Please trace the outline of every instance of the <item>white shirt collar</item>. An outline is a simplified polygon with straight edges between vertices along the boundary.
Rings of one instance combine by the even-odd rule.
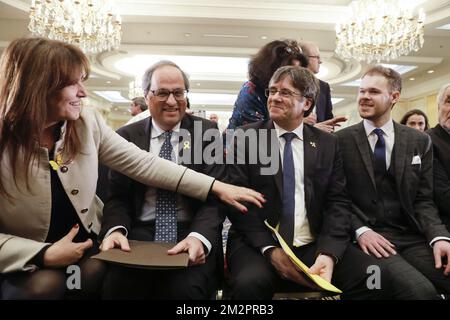
[[[151,138],[157,138],[162,134],[165,132],[154,120],[152,117],[152,131]],[[180,129],[181,121],[177,123],[171,130],[176,133],[179,134]]]
[[[299,139],[303,141],[303,121],[297,128],[292,131],[292,132],[296,134]],[[277,135],[280,139],[284,133],[289,132],[278,125],[276,124],[278,123],[273,122],[275,127],[276,133],[277,131]]]
[[[392,135],[394,132],[394,126],[392,118],[390,118],[380,129],[383,131],[384,135],[388,136],[388,137]],[[363,119],[363,123],[366,134],[366,136],[369,136],[373,131],[373,130],[377,128],[373,123],[372,121],[365,119]]]

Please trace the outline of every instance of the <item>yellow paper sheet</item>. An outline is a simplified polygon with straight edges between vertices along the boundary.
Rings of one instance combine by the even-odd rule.
[[[337,288],[333,285],[318,275],[309,273],[309,269],[294,253],[281,236],[276,229],[271,226],[266,219],[265,223],[268,228],[275,234],[282,248],[291,260],[294,263],[315,283],[321,288],[328,291],[338,293],[342,293],[342,291]]]

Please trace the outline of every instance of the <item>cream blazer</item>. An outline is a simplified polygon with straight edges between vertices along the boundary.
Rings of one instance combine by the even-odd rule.
[[[201,174],[142,150],[121,137],[108,127],[100,115],[92,109],[85,107],[82,111],[76,126],[82,145],[81,153],[70,163],[59,168],[58,175],[66,193],[86,230],[98,233],[101,226],[103,204],[95,194],[97,182],[99,162],[142,183],[163,188],[202,200],[206,199],[215,178]],[[40,160],[35,162],[29,169],[30,179],[30,190],[28,191],[23,181],[14,182],[7,159],[8,155],[2,156],[0,160],[0,170],[6,189],[12,196],[12,200],[0,195],[0,273],[33,270],[37,267],[28,262],[44,247],[50,224],[51,212],[51,175],[49,167],[49,157],[47,149],[43,148],[40,151]],[[65,132],[65,124],[61,131],[61,137],[54,147],[60,151]]]

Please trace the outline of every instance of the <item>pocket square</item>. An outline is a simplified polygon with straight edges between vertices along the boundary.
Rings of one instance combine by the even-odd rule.
[[[412,163],[411,163],[412,165],[421,164],[421,159],[419,155],[415,155],[412,159]]]

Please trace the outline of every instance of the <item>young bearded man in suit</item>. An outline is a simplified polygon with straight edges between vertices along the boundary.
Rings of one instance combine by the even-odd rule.
[[[450,264],[445,264],[450,254],[450,235],[441,221],[433,200],[433,163],[431,141],[428,135],[421,133],[417,130],[395,123],[391,117],[391,110],[400,97],[401,87],[401,77],[396,71],[380,66],[375,66],[368,70],[362,78],[358,98],[358,109],[363,121],[337,132],[347,180],[347,188],[353,203],[352,231],[361,249],[366,253],[386,262],[386,266],[396,277],[399,284],[393,288],[404,299],[433,299],[437,297],[436,288],[443,292],[450,292]]]
[[[377,260],[361,252],[357,247],[350,245],[350,202],[345,189],[346,183],[336,137],[311,126],[303,124],[303,117],[307,116],[314,104],[319,88],[317,80],[309,70],[299,67],[287,66],[276,70],[270,82],[267,91],[270,120],[240,127],[244,134],[257,139],[244,144],[239,144],[239,128],[236,133],[234,155],[236,159],[234,164],[228,166],[228,176],[231,181],[254,188],[264,194],[267,201],[264,208],[250,207],[247,214],[231,213],[232,225],[228,239],[227,256],[232,299],[271,299],[275,291],[298,290],[311,285],[304,274],[296,267],[264,224],[265,219],[273,226],[279,226],[280,233],[298,257],[310,267],[310,271],[333,283],[344,292],[343,298],[389,298],[390,277],[380,265],[382,283],[380,290],[368,290],[367,281],[369,266],[377,264]],[[272,161],[250,160],[253,155],[264,153],[264,147]]]
[[[443,86],[439,91],[437,96],[438,110],[439,114],[438,119],[439,123],[433,128],[427,131],[431,138],[433,143],[434,166],[433,170],[434,182],[434,200],[438,207],[441,218],[446,225],[448,230],[450,230],[450,83]]]
[[[105,205],[101,235],[105,235],[102,245],[102,250],[118,247],[126,251],[130,250],[127,239],[173,243],[174,247],[168,251],[170,255],[185,252],[189,253],[189,264],[187,268],[168,271],[128,269],[119,267],[114,267],[107,277],[105,292],[105,298],[127,298],[184,299],[209,299],[216,288],[220,268],[223,268],[223,255],[221,239],[221,229],[224,218],[219,210],[220,206],[211,199],[204,203],[155,188],[145,186],[116,172],[112,172],[110,180],[110,195]],[[189,85],[187,75],[175,64],[169,61],[160,61],[148,69],[144,75],[143,86],[147,103],[150,109],[151,117],[121,128],[118,132],[121,136],[145,150],[150,150],[160,156],[182,164],[196,171],[218,178],[224,177],[224,168],[213,163],[207,164],[202,152],[211,142],[203,141],[202,137],[208,129],[216,130],[216,141],[222,141],[216,123],[201,118],[186,114],[187,96]]]

